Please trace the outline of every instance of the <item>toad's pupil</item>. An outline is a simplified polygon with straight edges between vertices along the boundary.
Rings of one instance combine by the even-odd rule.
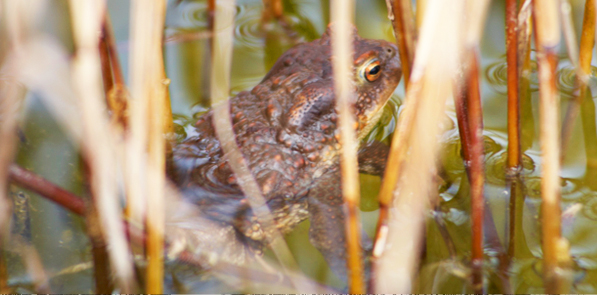
[[[369,75],[375,75],[379,73],[381,67],[378,65],[374,67],[369,71]]]

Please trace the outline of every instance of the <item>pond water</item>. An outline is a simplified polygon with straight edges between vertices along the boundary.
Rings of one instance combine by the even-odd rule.
[[[509,207],[510,193],[506,185],[505,168],[507,140],[506,127],[506,70],[504,26],[504,9],[502,1],[494,1],[490,8],[481,46],[482,86],[486,164],[485,198],[494,224],[494,234],[487,234],[485,245],[484,273],[488,293],[504,292],[505,281],[515,293],[543,293],[540,217],[540,179],[541,161],[538,137],[538,99],[536,71],[531,78],[531,101],[522,108],[522,146],[525,164],[522,173],[522,194],[516,197],[518,209],[513,227],[516,231],[515,239],[510,241]],[[472,291],[468,277],[471,242],[470,205],[467,179],[462,161],[453,105],[449,103],[448,115],[453,123],[443,136],[442,154],[447,183],[438,191],[441,201],[435,211],[429,213],[426,235],[426,247],[415,292],[434,293],[459,293]],[[576,124],[561,172],[563,224],[561,234],[570,241],[573,263],[572,293],[597,293],[597,203],[595,105],[591,101],[583,105],[582,118]],[[258,0],[237,1],[231,91],[232,95],[255,86],[281,54],[297,42],[314,40],[323,33],[329,20],[329,1],[284,1],[286,14],[294,34],[290,36],[273,22],[266,30],[260,26],[262,3]],[[165,54],[167,75],[171,80],[170,91],[178,139],[194,134],[192,125],[197,117],[207,110],[209,103],[206,58],[207,32],[206,1],[168,1]],[[49,201],[16,187],[11,187],[13,196],[28,199],[29,231],[23,231],[27,242],[35,246],[48,273],[51,291],[65,293],[92,292],[93,288],[90,247],[84,229],[84,221]],[[37,93],[27,93],[26,118],[22,126],[24,141],[19,148],[18,163],[79,195],[84,195],[78,152],[41,103]],[[302,271],[316,280],[341,290],[346,287],[329,269],[321,255],[308,241],[308,222],[304,222],[285,238]],[[355,23],[361,36],[367,38],[394,40],[384,1],[357,0]],[[167,274],[167,292],[214,292],[235,291],[204,278],[204,273],[173,266]],[[108,5],[114,28],[125,76],[128,63],[129,1],[109,0]],[[46,30],[72,51],[67,2],[55,0],[49,5],[43,21],[50,24]],[[378,177],[361,175],[362,201],[361,205],[364,228],[372,237],[378,213],[376,198],[380,181]],[[402,82],[386,108],[380,124],[368,138],[389,142],[389,136],[394,129],[404,94]],[[574,91],[574,73],[563,44],[560,48],[561,59],[558,71],[562,118]],[[6,250],[11,284],[23,292],[32,291],[25,267],[16,253],[9,245]],[[580,30],[584,5],[583,1],[572,1],[577,35]],[[503,269],[505,253],[509,247],[513,249],[505,259],[511,264],[507,270]],[[442,228],[450,235],[448,243],[442,236]],[[453,254],[448,246],[451,242],[454,248]]]

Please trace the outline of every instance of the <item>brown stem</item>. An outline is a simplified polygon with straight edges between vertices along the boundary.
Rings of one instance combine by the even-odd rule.
[[[107,30],[105,24],[102,28],[102,32],[100,37],[99,48],[99,53],[101,66],[103,86],[105,95],[108,97],[110,91],[114,85],[114,81],[112,73],[112,68],[110,62],[110,56],[107,45],[106,34]]]
[[[112,26],[111,19],[108,13],[106,13],[105,18],[103,29],[103,34],[105,38],[106,46],[109,53],[110,63],[111,64],[114,81],[115,84],[120,85],[125,85],[124,77],[120,63],[114,33]]]
[[[85,213],[85,203],[82,199],[71,193],[59,187],[36,174],[20,167],[16,165],[12,165],[9,169],[9,177],[11,181],[23,187],[41,195],[69,210],[79,215],[83,216]]]
[[[478,53],[474,49],[469,51],[470,61],[469,63],[468,84],[469,120],[471,135],[471,159],[470,163],[471,177],[471,210],[473,241],[472,250],[473,280],[473,288],[476,293],[483,293],[483,279],[482,275],[483,257],[483,236],[484,202],[483,190],[484,180],[484,170],[483,163],[484,157],[482,129],[483,131],[481,100],[479,90],[479,70]]]
[[[507,167],[512,171],[517,171],[520,164],[521,155],[520,146],[520,109],[518,93],[518,55],[517,21],[518,17],[516,0],[506,0],[506,32],[507,63],[508,107],[508,154]]]
[[[579,88],[578,95],[570,102],[562,126],[561,158],[565,156],[568,144],[569,143],[576,120],[579,113],[582,101],[587,98],[588,78],[591,73],[591,63],[595,38],[595,25],[596,21],[595,16],[595,0],[586,0],[580,44],[579,62],[582,75],[577,75],[576,83]]]
[[[483,293],[483,279],[482,275],[483,253],[483,230],[485,205],[483,195],[484,174],[483,159],[484,157],[482,129],[483,131],[481,99],[479,92],[479,71],[478,54],[476,49],[472,48],[468,50],[464,68],[464,80],[462,84],[456,86],[456,91],[455,100],[459,131],[461,136],[462,147],[465,164],[471,188],[471,208],[472,230],[472,261],[473,289],[475,293]]]
[[[12,293],[13,293],[8,284],[8,274],[6,261],[4,253],[4,246],[0,246],[0,292],[5,294]]]
[[[113,283],[111,279],[111,273],[109,259],[108,249],[104,234],[102,233],[98,211],[97,212],[96,201],[87,203],[88,207],[86,210],[86,230],[89,237],[92,249],[93,267],[93,273],[95,281],[95,290],[97,294],[111,294],[114,289]],[[83,169],[86,181],[85,184],[85,188],[88,194],[93,198],[95,197],[92,192],[89,186],[92,171],[90,170],[87,162],[83,158]]]
[[[390,4],[393,17],[392,21],[395,37],[398,45],[402,66],[405,88],[408,87],[410,80],[410,75],[412,68],[414,58],[416,37],[416,32],[415,23],[411,1],[409,0],[393,0],[391,4]],[[390,1],[391,0],[387,0],[389,5]]]

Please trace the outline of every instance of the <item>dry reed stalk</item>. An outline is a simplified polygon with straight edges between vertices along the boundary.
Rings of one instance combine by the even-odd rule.
[[[417,30],[421,30],[420,29],[423,23],[424,19],[425,12],[427,5],[428,0],[417,0],[416,3],[416,24]]]
[[[389,13],[388,15],[392,23],[396,40],[398,45],[400,56],[405,89],[407,89],[409,85],[415,51],[416,41],[416,33],[415,22],[412,8],[412,4],[410,0],[386,0],[386,4],[388,8]]]
[[[336,106],[339,116],[339,122],[338,127],[340,132],[342,147],[340,160],[342,193],[347,214],[345,221],[347,259],[346,263],[349,276],[349,292],[359,294],[365,293],[366,289],[363,279],[363,253],[360,245],[361,233],[359,209],[360,199],[360,190],[357,159],[357,141],[354,127],[356,122],[353,112],[352,105],[355,100],[352,77],[345,74],[353,71],[353,36],[351,28],[354,16],[354,1],[333,0],[330,7],[333,30],[331,46],[333,55],[332,66],[334,77],[334,88],[336,96]]]
[[[286,274],[298,268],[287,245],[275,227],[273,218],[259,187],[237,145],[231,122],[229,102],[230,77],[235,8],[235,0],[228,0],[217,3],[215,8],[214,25],[214,35],[212,51],[213,56],[212,61],[212,65],[210,87],[213,112],[213,123],[215,131],[231,169],[235,175],[238,183],[263,229],[272,234],[268,238],[269,245],[281,264],[283,273]],[[298,290],[303,286],[299,280],[293,279],[293,286]]]
[[[130,199],[134,199],[135,205],[131,206],[131,218],[137,222],[145,220],[147,237],[146,250],[148,261],[148,266],[146,270],[146,293],[163,293],[163,264],[165,213],[164,209],[165,165],[166,148],[164,138],[164,134],[168,132],[165,122],[170,118],[164,113],[169,111],[169,101],[167,97],[162,54],[162,44],[164,20],[166,7],[165,1],[153,1],[149,2],[138,0],[132,3],[131,17],[132,21],[131,32],[132,51],[131,70],[131,96],[132,100],[131,121],[131,137],[129,142],[130,152],[144,154],[147,149],[147,159],[135,154],[135,162],[130,162],[129,171],[140,171],[145,172],[128,177],[128,184],[134,194]]]
[[[562,126],[561,158],[563,158],[567,149],[577,117],[580,111],[581,104],[583,100],[587,99],[587,93],[589,77],[591,74],[591,63],[594,45],[595,41],[596,23],[595,5],[597,4],[595,0],[586,0],[580,44],[580,53],[578,59],[578,67],[576,83],[579,88],[578,93],[571,102],[567,110]],[[568,28],[566,36],[574,36],[574,31]],[[573,44],[567,47],[574,48],[576,44],[574,39],[566,43]],[[574,49],[569,49],[570,55],[575,54]],[[565,4],[570,5],[566,2]]]
[[[535,35],[538,52],[537,56],[539,71],[540,121],[540,130],[542,161],[542,177],[541,181],[542,199],[541,222],[542,226],[543,270],[544,283],[546,292],[553,293],[566,293],[559,272],[563,257],[569,255],[563,247],[567,242],[561,236],[560,182],[559,174],[560,170],[559,118],[558,114],[559,98],[556,86],[557,52],[556,48],[560,41],[560,29],[559,25],[557,1],[535,1],[533,13],[536,31]]]
[[[507,84],[508,106],[508,128],[508,132],[507,167],[511,173],[519,170],[521,156],[520,133],[520,108],[518,90],[519,90],[518,67],[518,32],[517,34],[518,25],[517,0],[506,0],[506,39],[507,61]]]
[[[384,178],[380,190],[378,199],[380,206],[380,211],[376,228],[376,232],[372,256],[374,261],[379,258],[384,249],[388,232],[388,227],[387,220],[389,216],[389,210],[393,196],[401,171],[402,164],[405,158],[408,148],[407,140],[410,136],[418,107],[418,99],[406,100],[404,109],[399,119],[398,129],[394,132],[386,167],[384,173]],[[387,0],[388,17],[393,23],[395,31],[397,30],[395,19],[396,17],[393,11],[392,4]],[[402,61],[406,56],[401,49],[400,53]],[[403,73],[406,73],[403,60]],[[419,94],[411,94],[415,97]],[[373,280],[376,275],[372,275]],[[371,270],[374,272],[375,268]]]
[[[132,264],[132,260],[122,226],[116,186],[116,168],[112,140],[108,127],[108,120],[101,111],[105,109],[100,82],[101,69],[98,49],[99,41],[97,34],[101,28],[101,20],[106,3],[102,1],[90,1],[72,0],[70,3],[73,33],[77,51],[72,66],[72,79],[83,120],[84,139],[83,152],[89,164],[91,175],[91,189],[94,196],[100,217],[100,223],[111,250],[110,255],[111,263],[114,268],[116,277],[122,292],[132,292],[136,291]]]
[[[421,243],[425,212],[430,207],[435,167],[435,157],[438,146],[437,136],[440,130],[438,118],[441,118],[445,107],[445,100],[451,88],[451,81],[457,69],[456,61],[460,52],[461,40],[461,20],[458,16],[464,15],[464,6],[462,2],[448,4],[442,1],[430,1],[417,47],[417,56],[414,62],[411,83],[407,92],[406,102],[417,100],[416,109],[411,111],[417,114],[406,142],[410,149],[409,157],[404,164],[404,168],[393,205],[395,209],[390,216],[388,237],[385,249],[380,258],[375,261],[377,279],[374,291],[378,293],[412,293],[412,281],[415,275]]]

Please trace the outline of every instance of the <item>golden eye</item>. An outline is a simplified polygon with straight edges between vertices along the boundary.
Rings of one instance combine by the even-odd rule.
[[[366,65],[364,72],[365,79],[370,82],[373,82],[379,78],[381,74],[381,67],[380,63],[376,58]]]

